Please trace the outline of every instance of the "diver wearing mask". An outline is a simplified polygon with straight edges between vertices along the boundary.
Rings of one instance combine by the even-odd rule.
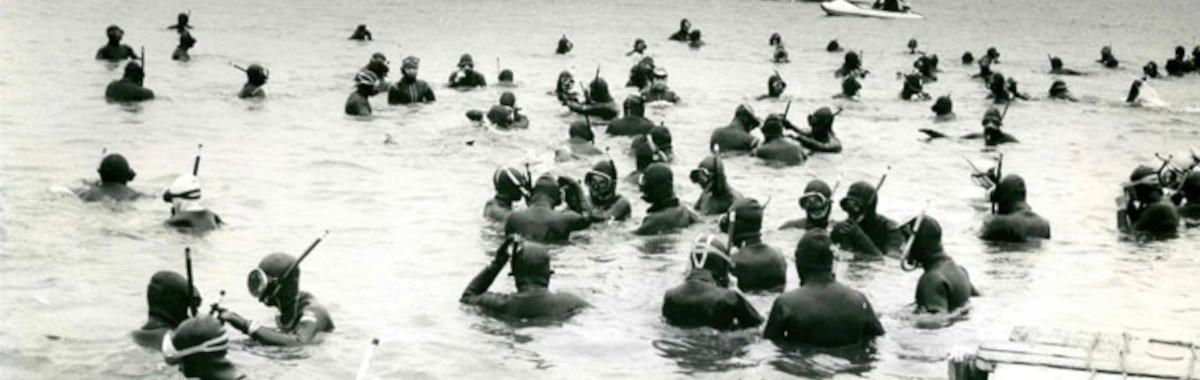
[[[651,204],[641,224],[635,233],[639,235],[653,235],[674,232],[692,225],[700,221],[700,217],[693,211],[680,203],[673,190],[673,174],[670,168],[660,163],[649,164],[642,173],[638,181],[642,199]]]
[[[646,134],[654,127],[654,123],[644,116],[644,99],[637,95],[630,95],[624,102],[623,106],[624,110],[624,117],[614,120],[607,125],[606,133],[612,136],[634,136]]]
[[[663,302],[662,315],[668,324],[682,328],[694,328],[707,327],[719,330],[737,330],[757,327],[763,322],[763,318],[754,307],[742,294],[728,288],[730,271],[734,266],[723,241],[714,234],[700,235],[693,243],[689,258],[691,268],[684,283],[666,292]]]
[[[732,274],[738,279],[737,284],[740,290],[746,292],[782,292],[786,284],[787,262],[779,250],[762,242],[761,235],[761,225],[765,207],[753,198],[743,198],[736,201],[729,213],[720,219],[719,226],[730,234],[730,252],[737,252],[732,255]]]
[[[753,108],[748,104],[743,103],[737,107],[734,118],[727,126],[714,130],[710,138],[710,150],[716,152],[751,152],[759,143],[750,132],[759,127],[761,123],[760,119],[756,116]]]
[[[851,185],[846,195],[840,202],[840,207],[848,214],[848,219],[835,223],[830,234],[833,242],[844,249],[855,253],[856,259],[879,260],[884,256],[901,257],[901,247],[904,243],[905,236],[896,223],[876,212],[878,198],[876,188],[867,182],[860,181]]]
[[[728,183],[723,162],[716,156],[709,156],[700,162],[697,168],[692,170],[689,175],[692,182],[700,186],[702,192],[695,204],[694,208],[702,215],[717,215],[727,213],[736,200],[742,198],[741,194],[732,188]]]
[[[782,229],[789,229],[793,228],[807,230],[815,229],[824,230],[828,228],[829,222],[829,217],[833,206],[832,201],[832,190],[824,181],[817,179],[813,179],[806,186],[804,190],[804,194],[800,197],[798,202],[801,209],[805,211],[806,217],[802,219],[798,219],[787,222],[779,228]]]
[[[188,379],[213,380],[242,380],[246,379],[227,358],[229,340],[222,322],[208,316],[198,316],[185,321],[174,332],[169,333],[163,344],[164,356],[168,364],[178,364],[180,372]]]
[[[617,193],[617,184],[618,174],[614,162],[610,159],[606,159],[595,164],[591,170],[584,176],[584,182],[588,189],[591,202],[591,216],[594,221],[623,221],[631,217],[631,204],[628,199]]]
[[[786,166],[791,166],[803,164],[808,156],[801,147],[785,138],[784,129],[790,127],[795,131],[795,127],[780,114],[771,114],[766,118],[761,129],[765,141],[753,151],[754,155],[769,162]]]
[[[591,82],[589,92],[585,94],[586,103],[582,103],[571,101],[566,101],[566,106],[572,111],[581,115],[596,117],[606,121],[616,118],[620,113],[613,99],[610,94],[608,86],[604,79],[598,77]]]
[[[967,271],[955,262],[942,248],[940,226],[934,218],[921,214],[901,227],[913,231],[905,245],[905,255],[902,260],[902,267],[906,270],[920,268],[925,269],[916,287],[916,312],[929,314],[952,313],[969,304],[970,297],[980,295],[971,283]]]
[[[486,312],[508,320],[538,319],[547,318],[560,320],[568,318],[589,306],[587,302],[575,295],[567,293],[553,292],[548,289],[550,280],[554,272],[551,268],[551,258],[545,246],[532,243],[525,244],[515,237],[509,235],[496,252],[491,263],[475,276],[463,292],[460,298],[461,303],[480,307]],[[504,267],[509,261],[511,256],[511,275],[514,279],[517,292],[512,294],[493,293],[488,290]]]
[[[796,133],[792,138],[799,142],[802,147],[809,150],[813,153],[839,153],[843,150],[839,139],[833,131],[833,124],[837,115],[841,113],[841,107],[836,113],[827,107],[821,107],[813,113],[807,116],[807,122],[810,127],[810,131],[801,131],[785,119],[783,126]]]
[[[137,176],[125,158],[119,154],[108,154],[102,161],[97,171],[100,177],[100,181],[90,185],[77,194],[84,202],[94,202],[109,199],[115,201],[131,201],[139,199],[143,194],[125,185]]]
[[[110,25],[106,30],[106,34],[108,41],[106,45],[101,47],[97,52],[95,60],[106,60],[111,62],[115,62],[127,59],[138,59],[138,56],[132,47],[126,44],[120,44],[124,34],[123,29],[116,25]]]
[[[526,175],[511,167],[506,167],[497,170],[492,176],[496,195],[485,203],[484,216],[494,222],[503,222],[513,210],[513,203],[528,198],[531,185]]]
[[[199,291],[193,288],[189,292],[189,287],[187,279],[176,272],[164,270],[155,273],[151,278],[146,291],[147,302],[149,311],[146,323],[139,329],[132,333],[134,341],[140,346],[155,350],[162,350],[164,343],[164,337],[189,318],[189,309],[201,305],[201,299]]]
[[[1117,199],[1118,207],[1123,207],[1118,213],[1118,225],[1123,232],[1131,232],[1161,235],[1173,235],[1177,232],[1180,222],[1179,216],[1174,206],[1167,197],[1163,195],[1162,185],[1157,171],[1152,168],[1143,165],[1135,169],[1130,177],[1130,181],[1123,185],[1125,195]]]
[[[218,318],[248,336],[255,341],[266,345],[279,346],[297,346],[316,343],[318,334],[332,332],[335,327],[330,315],[325,307],[311,294],[300,290],[300,262],[291,255],[283,253],[273,253],[263,258],[257,268],[250,272],[247,282],[250,293],[267,306],[276,308],[280,314],[276,317],[277,328],[263,327],[256,321],[248,321],[231,310],[220,308]],[[308,250],[313,248],[318,241]]]
[[[372,110],[368,98],[376,94],[378,78],[372,71],[359,71],[355,77],[356,91],[349,96],[346,102],[344,110],[347,115],[356,116],[371,116]]]
[[[180,175],[163,194],[163,201],[172,204],[171,216],[163,223],[168,226],[198,234],[217,229],[224,223],[218,215],[209,210],[201,204],[201,191],[199,179],[192,175]]]
[[[252,64],[246,69],[247,81],[239,93],[239,98],[243,99],[256,98],[265,98],[266,94],[262,88],[266,83],[270,74],[263,66],[256,64]]]
[[[402,77],[399,81],[388,88],[388,104],[395,104],[429,103],[434,102],[436,98],[432,90],[426,81],[418,79],[418,75],[420,59],[414,56],[407,56],[402,62]]]
[[[505,221],[505,235],[517,235],[529,240],[546,243],[567,243],[572,232],[585,229],[590,226],[591,220],[583,214],[582,205],[579,212],[572,210],[555,210],[562,204],[563,192],[562,187],[567,187],[568,194],[575,199],[581,199],[578,184],[571,181],[564,183],[559,179],[547,174],[537,179],[531,191],[531,195],[527,201],[528,207],[523,210],[512,212]]]
[[[449,87],[459,89],[468,89],[478,87],[486,87],[487,83],[485,78],[482,74],[475,70],[472,56],[469,54],[463,54],[460,58],[457,66],[459,70],[452,73],[449,78]]]

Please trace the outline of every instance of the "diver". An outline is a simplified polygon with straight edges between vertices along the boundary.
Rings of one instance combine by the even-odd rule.
[[[1150,61],[1143,68],[1143,73],[1145,77],[1150,78],[1159,78],[1160,75],[1157,63]]]
[[[1082,75],[1086,75],[1083,73],[1075,70],[1069,69],[1064,68],[1063,62],[1060,58],[1052,55],[1049,59],[1051,67],[1050,74],[1059,75],[1075,76]]]
[[[850,186],[846,195],[840,202],[840,206],[847,214],[848,218],[833,225],[830,235],[834,243],[846,250],[854,253],[856,259],[877,260],[884,256],[901,257],[901,248],[904,243],[905,237],[897,224],[890,219],[877,213],[878,197],[876,187],[866,182],[860,181]]]
[[[640,55],[644,55],[647,48],[646,42],[643,39],[639,38],[634,41],[633,48],[630,52],[626,52],[626,56],[630,56],[635,54]]]
[[[829,42],[826,47],[826,51],[829,52],[841,52],[845,50],[840,46],[840,45],[838,41],[839,40],[834,39]]]
[[[1003,121],[1004,116],[996,107],[991,107],[985,114],[982,120],[983,132],[979,134],[970,134],[964,138],[970,139],[977,138],[982,138],[987,146],[994,146],[1006,143],[1015,143],[1019,142],[1015,137],[1002,131]]]
[[[919,72],[914,72],[909,74],[904,75],[904,81],[902,89],[899,95],[901,99],[908,101],[916,100],[919,101],[929,100],[931,96],[923,91],[923,84],[924,80],[922,74]]]
[[[1191,226],[1200,222],[1200,171],[1191,171],[1184,179],[1181,185],[1179,193],[1183,194],[1182,204],[1178,209],[1179,216],[1189,221],[1188,225]]]
[[[984,81],[985,85],[990,84],[993,78],[993,74],[997,74],[991,70],[992,61],[986,56],[985,56],[978,61],[979,71],[980,72],[972,76],[972,78],[979,78]]]
[[[860,54],[853,51],[845,53],[843,65],[835,71],[835,76],[840,77],[852,76],[859,77],[865,77],[869,72],[863,68]]]
[[[936,74],[939,71],[937,67],[938,61],[937,55],[927,55],[923,54],[915,60],[913,64],[913,67],[919,75],[923,82],[936,82],[938,78]]]
[[[909,247],[901,263],[925,269],[916,287],[916,312],[928,314],[952,313],[969,304],[969,298],[980,294],[971,283],[967,271],[944,252],[941,241],[941,227],[933,217],[921,214],[912,222],[904,224],[912,230],[911,239],[905,245]]]
[[[1020,176],[1010,174],[1003,177],[995,188],[990,192],[989,199],[996,207],[996,214],[985,220],[981,234],[981,238],[989,241],[1012,242],[1024,242],[1036,239],[1050,239],[1051,233],[1049,222],[1034,212],[1026,202],[1026,186],[1024,180]]]
[[[1174,234],[1180,225],[1180,218],[1173,203],[1163,195],[1162,185],[1158,177],[1158,171],[1143,165],[1135,169],[1131,175],[1129,181],[1123,185],[1125,194],[1117,199],[1118,207],[1122,208],[1117,212],[1118,226],[1122,232],[1132,232],[1166,236]]]
[[[791,124],[780,114],[770,114],[765,120],[761,129],[764,141],[753,150],[753,155],[769,162],[785,166],[793,166],[802,164],[807,160],[807,155],[800,146],[785,139],[784,129]]]
[[[914,38],[911,38],[906,45],[909,50],[909,54],[912,55],[920,54],[919,53],[917,49],[919,45],[918,41]]]
[[[631,95],[623,102],[624,113],[624,117],[614,120],[607,125],[606,133],[613,136],[634,136],[646,134],[654,127],[654,123],[648,119],[644,117],[644,101],[639,95]]]
[[[830,237],[824,230],[811,230],[806,232],[795,249],[795,265],[800,281],[800,287],[783,294],[774,301],[762,336],[778,344],[797,344],[821,347],[837,347],[866,342],[885,333],[869,301],[865,295],[838,282],[833,272],[833,256]]]
[[[613,159],[606,159],[596,163],[583,179],[588,190],[591,203],[591,218],[596,222],[623,221],[631,217],[631,203],[623,196],[617,193],[618,175]]]
[[[999,64],[1001,63],[999,59],[1000,55],[999,51],[994,47],[989,47],[985,53],[985,57],[989,62],[991,64]]]
[[[776,99],[780,98],[787,87],[787,84],[777,72],[768,78],[767,87],[768,91],[766,95],[759,96],[757,100]]]
[[[993,100],[994,104],[1003,104],[1012,100],[1013,96],[1008,89],[1006,80],[1002,73],[992,73],[987,80],[988,87],[990,92],[988,98]]]
[[[519,112],[520,108],[515,106],[516,101],[515,96],[512,92],[506,91],[500,96],[499,104],[490,108],[486,115],[487,119],[499,130],[527,129],[529,126],[529,118]]]
[[[146,291],[146,297],[149,311],[146,323],[142,327],[131,334],[134,340],[139,346],[155,350],[161,350],[164,346],[163,338],[189,318],[189,309],[193,307],[199,307],[201,300],[199,291],[193,287],[189,287],[188,281],[184,276],[172,271],[164,270],[155,273],[151,278]]]
[[[432,90],[426,82],[417,78],[420,59],[414,56],[407,56],[402,62],[402,78],[388,89],[388,104],[401,104],[424,103],[434,102],[436,99]]]
[[[361,69],[374,73],[377,77],[376,92],[379,93],[387,91],[389,87],[386,78],[390,70],[388,60],[384,54],[377,52],[372,55],[372,56],[368,64]]]
[[[266,94],[262,88],[267,82],[269,73],[263,66],[256,64],[251,64],[245,71],[248,80],[239,93],[238,97],[243,99],[256,98],[265,98]]]
[[[833,190],[823,181],[819,179],[813,179],[806,186],[803,194],[798,201],[800,208],[804,210],[806,215],[805,218],[789,221],[782,225],[779,229],[796,229],[809,230],[813,229],[826,230],[828,227],[830,214],[832,210],[832,200]]]
[[[107,200],[120,201],[133,201],[145,195],[125,185],[136,177],[136,173],[132,169],[127,161],[122,155],[113,153],[105,156],[97,170],[100,177],[99,181],[78,192],[79,198],[86,202],[93,202]]]
[[[516,169],[511,167],[505,167],[497,170],[493,175],[493,183],[496,194],[484,204],[484,217],[494,222],[503,222],[513,210],[513,203],[528,198],[530,185],[527,176]]]
[[[642,98],[647,102],[665,101],[671,103],[677,103],[681,100],[678,95],[669,89],[668,84],[668,74],[665,68],[660,67],[656,67],[654,71],[648,88],[641,92]]]
[[[1012,99],[1028,100],[1032,100],[1032,98],[1026,94],[1019,91],[1018,87],[1018,83],[1016,79],[1010,76],[1007,80],[1007,90],[1009,94],[1011,94]]]
[[[476,87],[486,87],[487,83],[485,78],[482,74],[475,70],[472,56],[469,54],[463,54],[457,64],[458,70],[452,73],[449,78],[449,87],[459,89],[468,89]]]
[[[717,215],[727,213],[736,200],[743,197],[729,185],[724,166],[718,156],[713,155],[707,157],[700,162],[697,168],[692,170],[689,175],[692,182],[698,185],[702,191],[693,208],[702,215]]]
[[[210,316],[197,316],[184,321],[176,330],[168,335],[171,339],[163,341],[164,357],[169,364],[178,364],[180,372],[188,379],[213,380],[246,380],[247,376],[239,372],[232,362],[226,358],[229,340],[222,322]]]
[[[1175,49],[1175,54],[1174,58],[1167,61],[1165,65],[1165,70],[1169,76],[1182,76],[1194,70],[1193,63],[1186,60],[1185,55],[1186,49],[1182,46],[1177,46]]]
[[[691,23],[685,18],[680,21],[680,25],[679,30],[670,36],[669,39],[673,41],[684,42],[688,42],[690,33]]]
[[[535,181],[529,196],[526,209],[512,212],[505,221],[504,226],[505,235],[518,235],[525,239],[545,243],[567,243],[572,232],[585,229],[591,224],[591,220],[586,216],[574,210],[555,210],[562,203],[563,193],[562,187],[567,187],[568,193],[579,190],[576,182],[573,188],[567,184],[560,184],[560,180],[546,173]]]
[[[125,44],[120,44],[123,38],[124,32],[118,25],[110,25],[106,30],[106,34],[108,39],[108,43],[97,51],[96,60],[105,60],[115,62],[127,59],[139,59],[133,48]]]
[[[862,86],[854,76],[848,76],[843,78],[841,86],[842,90],[839,94],[833,96],[833,98],[838,99],[857,100],[859,91],[861,90]]]
[[[761,123],[751,106],[746,102],[737,107],[734,118],[727,126],[714,130],[710,138],[710,150],[716,152],[751,152],[758,144],[756,139],[750,132],[757,128]]]
[[[589,122],[585,121],[576,121],[571,123],[568,130],[568,139],[565,143],[565,146],[556,151],[556,162],[563,162],[602,155],[605,153],[595,146],[594,135]]]
[[[349,40],[364,41],[373,41],[373,37],[372,33],[368,30],[367,25],[363,24],[359,24],[355,30],[349,38]]]
[[[673,190],[673,174],[669,167],[661,163],[654,163],[643,169],[638,181],[642,199],[651,204],[641,224],[635,232],[639,235],[654,235],[673,232],[687,227],[701,221],[700,217],[693,211],[680,203]]]
[[[578,94],[574,92],[575,81],[569,71],[564,71],[559,74],[556,84],[555,95],[559,102],[565,106],[570,103],[578,103]]]
[[[511,87],[514,86],[514,74],[512,70],[508,69],[503,69],[498,75],[498,84],[501,86]]]
[[[692,49],[698,49],[706,44],[702,39],[702,35],[700,30],[694,29],[689,33],[688,38],[688,46]]]
[[[964,52],[962,56],[961,57],[961,63],[964,65],[969,65],[974,63],[975,59],[972,53],[968,51],[969,52]]]
[[[224,224],[221,218],[201,204],[201,189],[199,180],[195,175],[186,174],[178,177],[162,195],[163,202],[172,203],[171,216],[163,223],[168,226],[198,234],[217,229]]]
[[[186,13],[179,13],[177,16],[177,23],[174,25],[168,26],[167,29],[174,30],[181,32],[194,28],[189,24],[190,18],[190,11]]]
[[[568,101],[566,105],[570,110],[576,113],[587,116],[594,116],[606,121],[616,118],[620,113],[612,97],[611,97],[607,83],[603,78],[596,77],[591,83],[589,92],[584,94],[587,103],[581,103],[572,101]]]
[[[780,34],[776,32],[771,35],[768,42],[770,46],[775,47],[773,46],[778,46],[783,44],[782,38]]]
[[[1119,66],[1119,62],[1113,54],[1110,46],[1106,46],[1102,48],[1100,53],[1101,57],[1097,62],[1103,64],[1105,67],[1114,69]]]
[[[189,61],[190,57],[188,50],[195,46],[197,40],[186,30],[181,30],[179,33],[179,43],[172,55],[172,60],[183,61]]]
[[[112,82],[106,87],[105,96],[108,101],[115,102],[139,102],[154,99],[155,95],[153,91],[147,88],[143,87],[144,73],[142,66],[137,61],[131,61],[126,65],[123,76],[121,79]]]
[[[300,290],[301,268],[297,259],[287,253],[272,253],[263,258],[256,269],[250,272],[247,282],[250,293],[262,303],[279,311],[275,321],[278,327],[274,328],[262,326],[257,321],[247,320],[231,310],[224,308],[218,308],[218,318],[243,333],[258,343],[273,346],[298,346],[319,342],[318,334],[331,332],[336,328],[328,311],[312,294]]]
[[[1072,102],[1078,101],[1078,99],[1072,95],[1065,82],[1061,80],[1055,80],[1051,86],[1048,93],[1049,95],[1049,99],[1064,100]]]
[[[728,288],[730,270],[734,265],[722,240],[715,235],[700,235],[694,240],[689,256],[690,268],[684,283],[666,292],[663,300],[662,315],[668,324],[682,328],[694,328],[707,327],[719,330],[737,330],[757,327],[763,322],[763,318],[754,307],[742,294]]]
[[[942,122],[951,121],[956,119],[956,115],[953,111],[953,102],[950,95],[945,95],[937,98],[937,99],[931,107],[932,112],[935,114],[934,122]]]
[[[639,62],[630,68],[629,78],[625,86],[628,87],[637,87],[639,91],[646,90],[651,83],[654,73],[655,66],[653,58],[647,56],[642,58]]]
[[[486,312],[510,320],[541,319],[545,318],[562,319],[570,317],[589,306],[587,302],[573,294],[549,291],[550,279],[554,272],[551,268],[551,257],[546,248],[538,244],[521,242],[517,237],[509,236],[500,246],[489,265],[473,278],[461,295],[460,302],[467,305],[478,306]],[[518,292],[510,294],[494,293],[488,291],[496,278],[511,258],[510,270]]]
[[[360,71],[355,76],[356,90],[348,98],[345,105],[344,110],[347,115],[356,116],[369,116],[373,113],[369,101],[369,97],[377,94],[377,87],[378,79],[376,75],[369,71]]]
[[[774,63],[789,63],[790,61],[788,52],[785,46],[781,43],[775,46],[772,59]]]
[[[729,233],[730,251],[735,253],[732,257],[732,273],[737,279],[738,288],[744,292],[782,292],[786,284],[787,261],[779,250],[762,242],[761,235],[761,227],[764,210],[764,205],[760,205],[758,201],[752,198],[742,198],[735,202],[729,213],[722,217],[719,224],[723,230]]]
[[[558,55],[564,55],[570,52],[573,48],[573,44],[564,33],[557,44],[556,53]]]
[[[811,130],[810,132],[803,131],[797,128],[784,118],[783,123],[783,127],[794,132],[790,137],[800,143],[801,146],[813,153],[840,153],[842,150],[842,145],[833,130],[833,124],[836,116],[843,110],[839,107],[838,111],[834,112],[827,107],[822,107],[806,117]]]

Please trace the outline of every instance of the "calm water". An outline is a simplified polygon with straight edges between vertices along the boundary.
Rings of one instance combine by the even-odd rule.
[[[145,283],[157,269],[183,270],[182,249],[193,246],[198,285],[210,301],[224,288],[228,307],[265,322],[271,314],[245,293],[245,273],[273,250],[298,253],[325,228],[333,233],[304,265],[304,287],[328,304],[339,328],[321,345],[288,352],[236,345],[230,357],[254,378],[350,379],[371,337],[382,339],[371,372],[379,378],[674,378],[763,378],[860,374],[868,378],[944,378],[946,354],[956,345],[1004,338],[1018,325],[1130,332],[1188,339],[1200,332],[1198,236],[1194,229],[1173,241],[1143,244],[1121,240],[1113,225],[1113,196],[1134,165],[1153,162],[1153,152],[1182,154],[1200,142],[1200,77],[1150,82],[1171,106],[1160,109],[1128,108],[1121,103],[1131,80],[1147,60],[1166,61],[1176,44],[1196,45],[1200,4],[1194,0],[1008,1],[924,0],[914,3],[928,19],[914,22],[826,18],[813,3],[733,1],[591,2],[524,0],[513,2],[351,2],[293,1],[131,2],[6,0],[0,3],[0,216],[0,378],[182,378],[156,355],[136,347],[127,335],[145,320]],[[567,115],[548,92],[561,69],[589,78],[598,64],[611,84],[622,84],[632,60],[623,56],[637,36],[645,38],[685,103],[650,111],[652,120],[665,121],[675,135],[677,188],[685,202],[699,195],[683,174],[703,158],[709,131],[728,122],[738,101],[761,94],[773,68],[789,81],[794,120],[831,101],[839,82],[831,76],[842,56],[823,52],[828,39],[865,52],[865,64],[871,71],[859,103],[849,103],[836,125],[847,151],[815,158],[803,167],[775,170],[747,157],[726,160],[733,186],[749,196],[774,199],[763,224],[773,227],[801,215],[795,200],[810,177],[844,181],[875,180],[888,164],[893,168],[881,195],[881,212],[898,219],[913,215],[926,203],[944,227],[947,247],[984,293],[967,319],[944,329],[921,329],[909,315],[918,273],[901,272],[895,262],[837,265],[838,277],[869,295],[888,332],[869,353],[786,353],[752,335],[681,331],[665,325],[658,316],[663,292],[684,278],[686,241],[717,228],[710,223],[671,237],[641,239],[628,234],[636,222],[591,229],[556,254],[554,288],[583,295],[595,307],[560,326],[515,327],[481,316],[456,300],[499,241],[480,215],[496,165],[533,162],[534,170],[582,175],[590,164],[553,165],[551,150],[566,138]],[[1033,247],[993,247],[974,238],[987,208],[960,155],[984,162],[979,143],[922,142],[916,129],[931,126],[930,103],[901,102],[893,72],[911,67],[903,45],[911,37],[942,57],[942,80],[926,87],[934,96],[953,92],[960,121],[939,127],[957,133],[975,131],[987,104],[985,91],[957,57],[995,45],[1003,55],[997,70],[1020,79],[1024,91],[1043,97],[1050,84],[1046,52],[1094,75],[1066,79],[1083,103],[1025,102],[1013,105],[1005,124],[1023,143],[1004,147],[1006,172],[1025,175],[1033,207],[1052,222],[1055,240]],[[230,223],[225,229],[199,239],[161,228],[169,206],[154,199],[118,206],[87,204],[52,190],[94,177],[102,147],[126,155],[139,175],[132,186],[155,193],[189,168],[197,143],[204,143],[205,203]],[[385,96],[372,99],[377,115],[366,121],[341,115],[353,74],[378,50],[396,64],[409,53],[422,57],[421,76],[437,85],[438,103],[420,107],[387,107]],[[464,111],[494,105],[501,88],[458,93],[441,85],[463,52],[470,52],[491,81],[497,59],[516,72],[518,103],[533,120],[530,131],[508,134],[481,131],[465,121]],[[147,84],[160,99],[130,108],[103,102],[103,89],[121,70],[92,60],[112,22],[126,29],[126,43],[148,48]],[[270,69],[269,100],[258,105],[234,98],[245,77],[226,63],[261,63]],[[178,38],[164,27],[189,8],[198,43],[188,64],[168,60]],[[665,41],[683,16],[704,32],[709,44],[697,52]],[[789,47],[793,64],[773,66],[766,38],[778,30]],[[612,148],[623,176],[633,167],[625,139],[599,137],[597,144]],[[765,240],[791,254],[800,233],[769,231]],[[1105,44],[1111,44],[1123,67],[1111,72],[1093,63]],[[358,23],[368,23],[378,40],[364,45],[344,40]],[[566,57],[552,55],[556,40],[567,32],[577,49]],[[755,103],[760,113],[782,111],[784,103]],[[765,315],[774,297],[751,295]],[[494,290],[511,291],[512,283],[502,276]],[[646,205],[637,199],[634,219],[641,219]],[[621,191],[636,200],[633,187],[623,183]]]

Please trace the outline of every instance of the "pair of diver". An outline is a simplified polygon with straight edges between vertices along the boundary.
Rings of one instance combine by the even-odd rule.
[[[171,215],[163,224],[184,231],[200,234],[216,229],[223,224],[221,218],[201,204],[201,192],[199,180],[196,176],[186,174],[178,177],[162,194],[163,201],[172,204]],[[136,173],[122,154],[113,153],[105,155],[97,170],[100,180],[77,192],[79,198],[86,202],[96,202],[103,201],[122,202],[133,201],[143,198],[143,194],[129,187],[128,183],[136,177]]]
[[[554,177],[546,174],[530,185],[527,176],[512,168],[502,168],[493,175],[493,181],[496,191],[495,197],[486,203],[484,213],[488,219],[503,223],[506,234],[520,236],[527,240],[554,243],[567,243],[571,232],[585,229],[593,223],[626,220],[631,214],[630,202],[616,192],[618,180],[616,168],[612,160],[604,160],[597,163],[585,176],[586,192],[576,179],[566,176]],[[514,211],[513,204],[525,198],[528,208]],[[566,210],[556,209],[564,202],[568,205]]]

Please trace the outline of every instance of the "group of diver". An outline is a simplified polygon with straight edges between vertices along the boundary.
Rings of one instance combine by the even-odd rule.
[[[637,57],[625,86],[637,89],[618,107],[606,81],[597,73],[585,89],[567,70],[559,75],[553,94],[565,109],[583,118],[569,124],[567,144],[556,152],[556,161],[595,161],[580,183],[574,176],[545,173],[535,179],[529,168],[501,167],[491,176],[495,194],[484,206],[484,218],[502,227],[504,238],[491,261],[466,287],[459,301],[507,319],[567,318],[590,306],[581,296],[549,291],[554,246],[571,243],[571,234],[597,225],[633,219],[633,203],[616,189],[622,179],[611,156],[595,146],[594,128],[602,125],[609,136],[629,137],[636,168],[624,179],[636,183],[642,200],[649,205],[634,235],[672,234],[697,224],[715,224],[716,230],[699,234],[688,247],[689,271],[680,285],[664,292],[662,318],[680,329],[704,327],[721,330],[762,329],[762,336],[777,343],[832,347],[863,343],[885,333],[866,295],[836,281],[834,246],[863,261],[898,260],[904,270],[924,269],[914,289],[917,313],[950,314],[963,311],[978,293],[965,270],[943,249],[941,224],[924,210],[902,224],[877,212],[886,173],[875,183],[855,181],[837,203],[847,215],[846,220],[830,220],[839,182],[809,181],[797,202],[806,215],[779,227],[804,231],[793,252],[799,286],[787,292],[787,261],[780,249],[763,242],[763,216],[770,203],[744,196],[733,187],[722,158],[746,154],[780,166],[801,165],[813,154],[838,154],[844,149],[832,126],[843,108],[821,107],[806,116],[808,128],[799,128],[788,119],[789,108],[761,119],[749,102],[737,106],[730,123],[711,132],[708,155],[687,176],[702,192],[692,206],[676,197],[671,130],[645,117],[649,102],[678,103],[681,98],[667,86],[667,71],[648,56],[646,41],[638,38],[627,56]],[[225,356],[229,347],[225,324],[262,344],[287,346],[314,343],[319,334],[334,331],[333,319],[312,294],[300,290],[300,264],[319,242],[318,238],[300,258],[284,253],[267,254],[247,278],[250,294],[281,313],[274,327],[263,326],[213,302],[208,313],[200,314],[201,292],[192,285],[190,263],[187,277],[166,269],[153,275],[147,288],[148,322],[133,335],[139,344],[160,351],[190,379],[238,379],[245,378]],[[1138,166],[1118,201],[1118,226],[1126,232],[1166,236],[1200,221],[1200,158],[1193,154],[1189,163],[1180,165],[1165,157],[1160,167]],[[973,166],[972,179],[987,191],[993,214],[985,220],[979,237],[993,242],[1025,242],[1051,238],[1050,224],[1026,203],[1027,189],[1022,176],[1002,173],[1002,159],[985,172]],[[437,101],[430,84],[418,78],[420,58],[408,55],[401,62],[401,79],[387,83],[390,61],[377,52],[354,77],[355,90],[345,102],[346,115],[371,115],[370,97],[386,91],[388,104],[403,105]],[[161,195],[172,207],[166,226],[202,235],[225,223],[201,203],[198,155],[191,174],[180,175]],[[983,139],[989,146],[1018,140],[1000,130],[1009,101],[1031,98],[1017,90],[1017,81],[992,70],[1001,54],[993,47],[978,61],[981,77],[996,104],[983,115],[983,132],[962,137]],[[108,41],[95,58],[117,62],[128,59],[123,78],[107,86],[106,97],[113,102],[152,100],[155,94],[143,86],[145,57],[121,42],[125,32],[115,24],[107,29]],[[124,156],[106,153],[98,168],[99,180],[76,192],[85,201],[130,202],[147,196],[127,186],[137,176]],[[496,106],[467,112],[468,119],[502,130],[530,128],[513,91],[504,91]],[[899,95],[906,100],[930,100],[923,85],[937,80],[938,56],[921,52],[915,39],[908,41],[909,53],[918,55]],[[848,51],[835,74],[842,79],[842,91],[834,98],[855,99],[870,71],[863,66],[862,51]],[[465,90],[488,86],[470,54],[463,54],[445,86]],[[1200,46],[1188,58],[1182,45],[1164,66],[1171,77],[1200,72]],[[268,70],[255,63],[243,69],[248,78],[238,97],[264,99]],[[181,13],[172,28],[181,38],[173,59],[186,60],[195,40],[190,33],[190,13]],[[669,38],[697,49],[705,44],[686,18]],[[742,292],[780,293],[765,318]],[[518,290],[511,294],[492,293],[488,289],[507,265]],[[954,119],[953,102],[948,95],[938,97],[931,108],[937,122]],[[768,78],[765,99],[780,99],[788,85],[777,71]],[[777,32],[769,38],[774,63],[788,63],[788,53]],[[1050,89],[1050,99],[1076,100],[1060,79]],[[1085,75],[1065,67],[1060,58],[1051,56],[1051,75]],[[374,40],[366,25],[358,25],[350,40]],[[1099,62],[1110,69],[1120,64],[1106,46]],[[555,54],[569,54],[575,46],[564,33]],[[501,86],[514,87],[512,70],[504,69],[497,78]],[[1146,79],[1159,77],[1153,61],[1145,67]],[[829,52],[845,51],[835,39],[826,46]],[[947,137],[943,133],[925,129],[930,138]],[[967,52],[961,62],[974,64],[974,56]],[[1140,80],[1130,92],[1133,102]],[[901,6],[887,0],[881,7]]]

